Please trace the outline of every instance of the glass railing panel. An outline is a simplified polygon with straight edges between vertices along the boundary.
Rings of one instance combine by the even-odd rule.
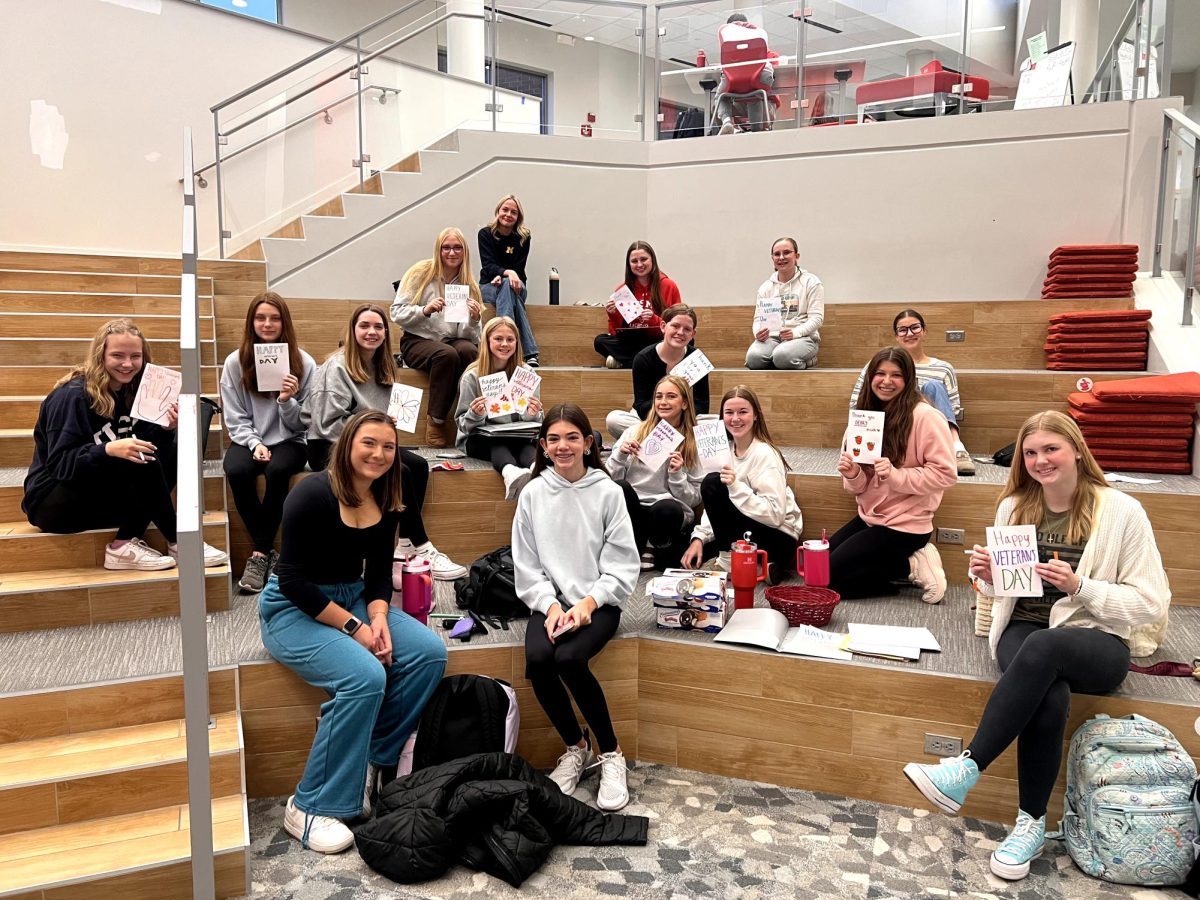
[[[1172,130],[1169,141],[1168,154],[1167,185],[1162,263],[1163,273],[1182,279],[1186,269],[1188,256],[1191,207],[1197,200],[1193,187],[1192,171],[1196,139],[1191,133],[1177,128]]]

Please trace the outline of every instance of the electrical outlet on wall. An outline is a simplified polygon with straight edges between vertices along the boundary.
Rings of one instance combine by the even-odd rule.
[[[955,737],[940,735],[932,733],[924,733],[924,750],[926,754],[942,757],[949,757],[956,756],[962,753],[963,742],[961,737]]]
[[[965,542],[965,533],[963,529],[938,528],[936,534],[936,542],[940,544],[963,545]]]
[[[965,342],[965,330],[946,330],[946,342]]]

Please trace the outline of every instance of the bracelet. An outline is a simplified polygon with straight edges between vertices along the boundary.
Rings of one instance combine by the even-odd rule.
[[[1084,580],[1083,576],[1076,574],[1076,577],[1079,579],[1078,584],[1074,591],[1069,594],[1072,599],[1076,598],[1082,590],[1084,585]]]

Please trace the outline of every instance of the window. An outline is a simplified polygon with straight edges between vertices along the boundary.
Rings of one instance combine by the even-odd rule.
[[[543,74],[515,68],[501,62],[498,67],[499,77],[495,87],[532,96],[540,100],[540,117],[541,133],[546,134],[550,133],[547,97],[547,76]],[[445,48],[438,48],[438,72],[447,73],[447,56]],[[485,83],[492,84],[491,67],[491,59],[485,59]]]

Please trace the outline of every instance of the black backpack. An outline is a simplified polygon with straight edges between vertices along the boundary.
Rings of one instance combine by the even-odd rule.
[[[486,620],[490,618],[504,620],[530,616],[530,609],[518,598],[515,587],[515,570],[510,546],[503,546],[476,560],[471,566],[466,580],[458,583],[455,588],[457,605],[462,609],[469,611]]]
[[[419,722],[413,750],[412,772],[477,753],[500,752],[513,753],[516,747],[520,717],[515,691],[506,681],[468,673],[443,678],[426,705]]]
[[[1012,466],[1016,448],[1015,441],[996,451],[993,455],[993,464],[1007,468]]]

